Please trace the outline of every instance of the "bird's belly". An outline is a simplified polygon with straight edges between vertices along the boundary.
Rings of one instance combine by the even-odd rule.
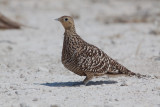
[[[74,61],[70,60],[69,60],[65,59],[67,60],[62,60],[62,64],[65,65],[63,66],[72,72],[76,74],[81,76],[85,76],[86,74],[78,67]]]

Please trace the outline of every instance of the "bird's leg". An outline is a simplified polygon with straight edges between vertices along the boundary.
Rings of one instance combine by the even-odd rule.
[[[84,85],[88,85],[87,84],[94,76],[94,75],[89,73],[89,75],[87,72],[86,77],[83,81]]]

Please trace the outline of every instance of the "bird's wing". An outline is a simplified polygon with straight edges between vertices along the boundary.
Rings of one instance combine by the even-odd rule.
[[[92,45],[86,45],[81,48],[77,57],[78,59],[77,58],[78,62],[78,65],[83,71],[97,73],[104,73],[106,72],[107,74],[107,70],[109,66],[109,60],[110,60],[109,58],[103,51]]]

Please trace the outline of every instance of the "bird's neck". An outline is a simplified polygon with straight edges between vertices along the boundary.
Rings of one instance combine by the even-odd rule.
[[[64,38],[64,45],[67,45],[71,43],[75,43],[74,44],[75,47],[85,42],[80,36],[76,33],[75,26],[74,26],[69,29],[65,29]]]
[[[65,29],[64,38],[63,44],[62,55],[62,62],[65,61],[70,58],[70,56],[74,54],[78,47],[80,47],[83,42],[83,41],[80,37],[76,32],[75,27],[71,28],[73,29]]]
[[[72,36],[73,35],[77,35],[76,31],[75,26],[73,26],[67,29],[65,29],[65,33],[64,34]]]

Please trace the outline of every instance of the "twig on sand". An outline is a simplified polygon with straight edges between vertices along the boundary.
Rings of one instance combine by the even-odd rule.
[[[2,13],[0,13],[0,29],[20,29],[21,27],[22,26],[18,23],[13,21],[6,17],[7,16],[2,15]]]
[[[36,27],[30,26],[21,24],[14,21],[13,21],[5,16],[1,13],[0,14],[0,29],[20,29],[22,27],[26,27],[35,29],[39,29]]]

